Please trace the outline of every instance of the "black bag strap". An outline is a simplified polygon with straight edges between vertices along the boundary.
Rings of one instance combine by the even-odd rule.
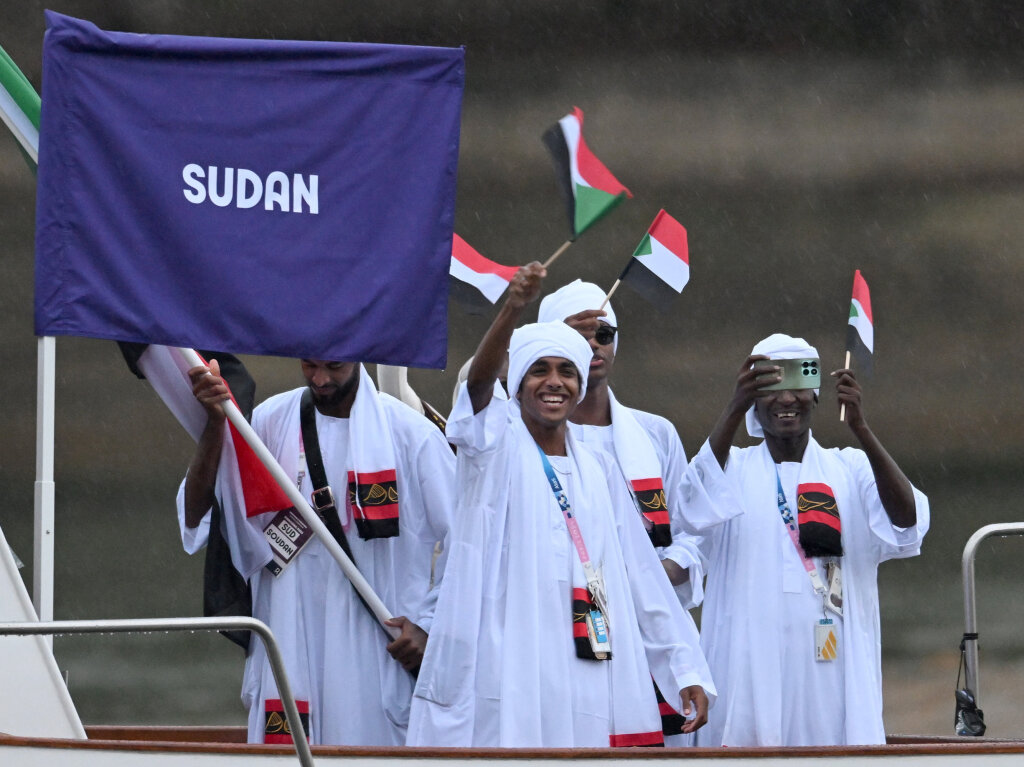
[[[332,535],[349,558],[355,564],[354,557],[340,522],[335,498],[326,475],[319,443],[315,419],[315,408],[310,390],[306,388],[302,394],[300,405],[300,422],[306,462],[313,488],[314,508]],[[343,492],[347,493],[347,486]]]
[[[358,569],[357,564],[340,522],[335,498],[326,475],[319,443],[315,418],[315,410],[310,389],[306,388],[302,394],[300,404],[300,423],[306,462],[313,488],[314,509],[347,556]],[[357,589],[353,589],[373,619],[374,624],[380,625],[375,614]],[[390,634],[381,626],[389,642],[393,640]],[[343,492],[348,493],[347,482]]]

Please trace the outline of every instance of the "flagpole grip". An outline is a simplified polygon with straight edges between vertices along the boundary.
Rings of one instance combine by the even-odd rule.
[[[572,240],[567,240],[564,244],[557,249],[542,265],[545,269],[551,266],[555,260],[563,254],[568,248],[572,244]]]
[[[225,415],[264,465],[295,507],[298,512],[338,563],[343,572],[366,603],[384,630],[393,638],[397,638],[401,630],[383,623],[393,616],[311,507],[241,413],[236,404],[230,399],[222,403]],[[183,355],[190,367],[205,366],[204,362],[193,349],[180,348],[179,352]]]
[[[849,368],[851,359],[851,351],[847,349],[845,359],[844,368]],[[841,405],[840,417],[840,421],[845,423],[845,403]]]
[[[599,310],[603,310],[610,300],[610,299],[617,289],[621,282],[621,277],[615,281],[615,282],[605,297],[601,305],[600,304]]]

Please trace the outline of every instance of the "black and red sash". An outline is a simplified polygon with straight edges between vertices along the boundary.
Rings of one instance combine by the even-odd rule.
[[[660,476],[646,479],[631,480],[630,484],[639,508],[647,523],[648,534],[654,547],[665,547],[672,543],[671,525],[663,483]]]
[[[264,744],[293,744],[293,736],[284,712],[282,699],[265,699],[265,719]],[[309,735],[309,701],[295,700],[296,706],[299,713],[301,724],[308,741]]]
[[[798,500],[797,504],[799,533],[799,543],[808,557],[840,557],[843,553],[841,537],[841,521],[834,493],[828,484],[821,483],[800,483],[798,487]]]
[[[357,475],[354,471],[348,471],[348,497],[349,509],[361,538],[368,539],[393,537],[399,535],[399,500],[396,471],[392,469],[382,471]]]

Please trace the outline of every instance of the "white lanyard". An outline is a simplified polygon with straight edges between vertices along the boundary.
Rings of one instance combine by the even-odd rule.
[[[790,538],[810,578],[814,592],[823,597],[826,595],[826,588],[812,559],[808,558],[799,542],[799,528],[790,508],[781,484],[781,480],[776,465],[777,489],[777,502],[779,511]]]
[[[547,478],[563,516],[571,539],[577,551],[591,595],[595,604],[603,613],[606,609],[606,602],[603,584],[591,561],[577,521],[573,513],[568,499],[546,455],[538,444],[538,448]]]

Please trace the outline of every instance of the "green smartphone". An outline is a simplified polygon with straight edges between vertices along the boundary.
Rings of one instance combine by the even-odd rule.
[[[782,380],[778,383],[759,387],[760,390],[791,390],[820,388],[820,364],[818,359],[810,358],[801,358],[799,359],[773,360],[758,360],[754,365],[755,369],[772,367],[777,366],[781,367]]]

